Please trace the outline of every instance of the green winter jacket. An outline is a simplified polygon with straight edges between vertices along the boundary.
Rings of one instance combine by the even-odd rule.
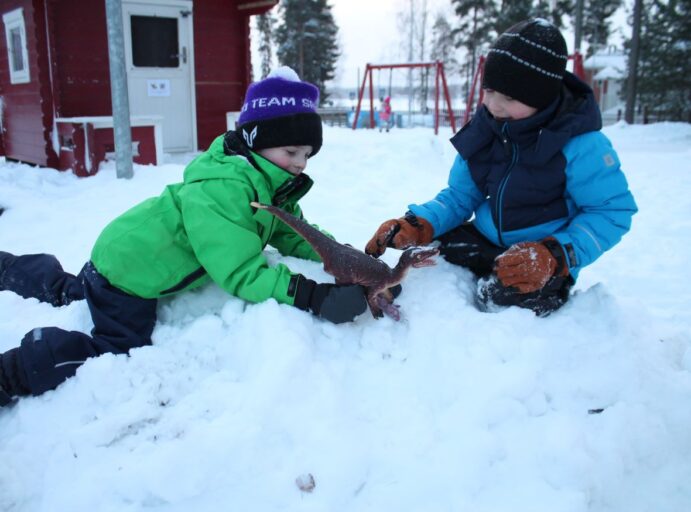
[[[96,241],[91,257],[94,266],[114,286],[130,294],[145,298],[155,298],[200,286],[212,280],[229,293],[248,301],[260,302],[272,297],[281,303],[293,304],[294,297],[287,294],[292,272],[283,263],[270,268],[262,251],[269,243],[282,254],[319,261],[319,257],[310,246],[289,227],[264,210],[255,211],[250,205],[251,200],[271,204],[280,186],[284,189],[297,181],[300,185],[279,206],[297,216],[302,216],[297,200],[311,188],[312,181],[304,174],[297,178],[259,155],[251,153],[259,169],[255,168],[244,156],[225,154],[224,149],[224,136],[218,136],[208,149],[188,165],[184,172],[184,182],[167,186],[160,196],[146,200],[115,219],[107,226]]]

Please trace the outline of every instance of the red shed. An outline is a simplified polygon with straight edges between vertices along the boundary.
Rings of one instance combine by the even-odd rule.
[[[0,0],[3,35],[0,40],[0,149],[8,159],[61,169],[72,168],[79,176],[96,172],[100,160],[113,149],[112,116],[105,0]],[[154,162],[160,152],[183,152],[206,148],[214,137],[226,130],[226,112],[239,111],[251,73],[249,16],[265,12],[277,4],[277,0],[122,0],[123,22],[128,92],[132,120],[135,161]]]

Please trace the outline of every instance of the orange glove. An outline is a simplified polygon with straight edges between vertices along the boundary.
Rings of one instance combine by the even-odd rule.
[[[551,277],[558,275],[567,277],[569,273],[565,263],[565,256],[560,244],[552,237],[539,242],[523,242],[515,244],[495,259],[495,272],[498,278],[504,286],[517,288],[520,293],[528,293],[536,291],[544,287]]]
[[[365,250],[366,253],[375,257],[381,256],[385,251],[387,247],[392,247],[398,249],[404,249],[418,245],[426,245],[432,242],[434,233],[432,225],[426,220],[409,212],[406,216],[398,219],[393,219],[383,222],[367,244]]]

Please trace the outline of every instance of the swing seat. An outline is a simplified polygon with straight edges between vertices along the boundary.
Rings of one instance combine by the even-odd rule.
[[[370,114],[369,110],[361,110],[358,118],[356,127],[357,129],[370,127]],[[356,112],[352,111],[348,113],[348,124],[352,127]],[[380,121],[379,112],[375,110],[374,115],[375,127],[378,127],[380,125]]]

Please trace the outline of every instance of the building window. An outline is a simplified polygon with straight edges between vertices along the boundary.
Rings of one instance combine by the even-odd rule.
[[[132,15],[131,20],[132,48],[132,62],[135,67],[146,67],[175,68],[179,67],[178,19],[154,16],[146,16]]]
[[[10,82],[13,84],[26,83],[30,82],[26,32],[22,8],[18,8],[3,15],[8,56],[8,60],[10,75]]]

